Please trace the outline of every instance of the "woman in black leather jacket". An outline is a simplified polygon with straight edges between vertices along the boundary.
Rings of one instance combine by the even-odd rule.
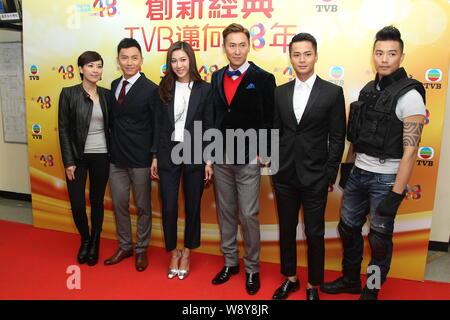
[[[81,246],[78,252],[77,259],[80,264],[86,263],[92,267],[98,262],[99,248],[104,212],[104,196],[109,174],[109,158],[108,154],[109,146],[109,90],[95,85],[101,79],[103,70],[103,59],[97,52],[86,51],[77,59],[82,83],[71,87],[63,88],[60,95],[58,117],[60,148],[65,169],[67,185],[74,222],[81,236]],[[90,182],[89,191],[91,210],[91,232],[89,232],[88,218],[86,213],[85,190],[88,173]]]

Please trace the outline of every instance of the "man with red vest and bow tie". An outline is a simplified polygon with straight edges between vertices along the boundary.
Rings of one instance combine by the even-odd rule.
[[[273,124],[274,92],[276,84],[273,74],[267,72],[247,60],[250,47],[250,32],[242,26],[234,23],[223,30],[223,49],[229,61],[229,65],[215,72],[212,77],[212,87],[213,105],[215,116],[215,127],[223,133],[224,152],[224,159],[217,159],[214,165],[216,202],[221,238],[221,249],[224,255],[225,261],[223,269],[213,278],[212,283],[216,285],[226,282],[232,275],[239,273],[239,255],[237,242],[238,220],[241,224],[245,250],[244,260],[246,275],[246,289],[249,294],[254,295],[260,288],[259,269],[260,235],[260,228],[257,216],[259,212],[260,171],[262,162],[267,162],[261,159],[259,150],[250,150],[259,146],[259,139],[258,130],[263,129],[271,130]],[[251,142],[251,137],[245,140],[245,148],[236,147],[236,136],[230,137],[226,136],[227,131],[236,132],[256,133],[256,141]],[[234,142],[232,148],[230,142]]]

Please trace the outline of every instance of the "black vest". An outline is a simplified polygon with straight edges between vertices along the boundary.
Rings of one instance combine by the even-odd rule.
[[[348,123],[347,139],[354,144],[354,150],[359,153],[364,153],[382,160],[389,159],[400,159],[403,155],[403,123],[396,115],[396,106],[399,98],[410,90],[416,89],[421,95],[425,103],[425,90],[422,84],[416,80],[409,78],[403,68],[399,68],[397,71],[379,80],[378,73],[374,81],[369,82],[360,92],[358,100],[350,104],[350,111]],[[376,90],[377,83],[381,90]]]

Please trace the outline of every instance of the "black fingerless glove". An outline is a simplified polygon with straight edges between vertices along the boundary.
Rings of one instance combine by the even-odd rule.
[[[353,169],[354,163],[341,163],[340,172],[341,176],[340,177],[339,186],[343,189],[345,189],[346,184],[351,172],[352,167]]]
[[[395,216],[400,205],[405,196],[406,193],[404,192],[401,194],[396,193],[392,191],[390,191],[386,198],[381,201],[378,206],[375,212],[381,216]]]

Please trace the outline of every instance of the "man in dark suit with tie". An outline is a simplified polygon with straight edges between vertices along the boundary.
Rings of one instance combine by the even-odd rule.
[[[152,214],[150,199],[151,184],[150,175],[150,167],[152,159],[152,151],[154,120],[154,111],[156,102],[157,86],[140,71],[143,61],[140,44],[135,40],[130,38],[125,38],[118,44],[118,64],[123,73],[122,77],[113,81],[111,85],[111,110],[111,153],[110,184],[116,223],[116,230],[119,241],[119,250],[111,257],[104,261],[105,265],[113,265],[133,255],[133,246],[131,220],[129,210],[130,187],[133,186],[133,193],[138,215],[137,222],[137,243],[135,249],[136,258],[135,263],[136,271],[144,271],[148,265],[147,250],[151,233]]]
[[[300,285],[296,272],[297,262],[297,237],[296,233],[300,208],[303,207],[305,230],[308,249],[308,277],[307,300],[319,300],[318,288],[324,281],[324,238],[325,228],[324,217],[329,185],[334,184],[344,149],[346,129],[346,118],[344,98],[342,88],[319,78],[314,71],[314,66],[317,61],[317,42],[311,34],[301,33],[293,37],[289,47],[290,60],[296,74],[296,79],[275,89],[274,129],[280,129],[279,170],[273,178],[279,221],[281,273],[288,277],[276,291],[272,299],[286,299],[290,293],[299,289]]]
[[[244,260],[246,275],[246,289],[249,294],[254,294],[260,289],[259,269],[260,229],[257,217],[259,210],[260,172],[260,159],[258,150],[250,150],[250,147],[256,147],[258,142],[251,144],[248,138],[245,144],[245,148],[231,148],[226,150],[228,160],[214,165],[216,202],[221,238],[221,249],[225,258],[224,267],[211,282],[216,285],[221,284],[229,280],[230,276],[239,272],[239,255],[237,243],[238,218],[241,224],[245,250]],[[224,136],[224,145],[232,141],[226,139],[233,139],[235,143],[239,138],[225,137],[227,129],[233,132],[238,129],[257,135],[255,139],[259,140],[258,129],[271,129],[273,120],[273,96],[276,85],[274,76],[260,68],[253,63],[246,60],[250,49],[250,36],[249,31],[239,24],[232,24],[223,30],[223,48],[229,61],[229,65],[214,73],[212,77],[212,92],[215,115],[215,127],[219,129]]]

